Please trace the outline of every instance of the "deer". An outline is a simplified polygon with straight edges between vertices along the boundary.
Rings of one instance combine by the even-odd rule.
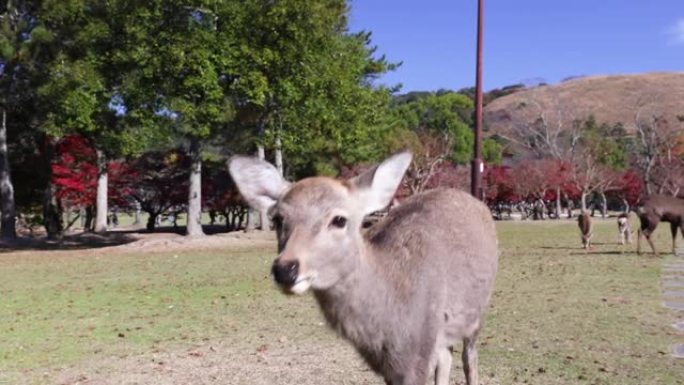
[[[229,171],[244,198],[255,207],[268,208],[276,229],[278,254],[270,270],[277,285],[285,294],[302,294],[311,290],[328,325],[350,342],[373,371],[389,385],[425,385],[432,375],[436,385],[448,385],[454,345],[461,343],[463,368],[467,385],[478,385],[478,356],[476,342],[493,289],[499,254],[495,228],[491,213],[487,206],[463,191],[452,189],[433,189],[408,198],[369,228],[362,229],[364,215],[386,208],[394,196],[412,159],[411,152],[399,152],[354,178],[343,180],[317,176],[291,183],[285,180],[271,164],[251,157],[235,156],[229,160]]]
[[[617,216],[618,236],[619,244],[624,245],[626,243],[630,244],[632,240],[632,231],[631,226],[629,220],[629,213],[622,213]]]
[[[651,239],[651,236],[659,223],[662,221],[670,223],[672,238],[672,253],[676,253],[676,242],[677,230],[679,229],[684,236],[684,199],[680,199],[676,197],[655,194],[649,196],[644,199],[641,206],[638,210],[638,214],[640,221],[640,228],[638,229],[637,246],[637,254],[641,255],[641,237],[644,236],[649,244],[655,256],[659,256]]]
[[[588,212],[583,210],[578,217],[578,225],[581,233],[581,237],[582,243],[584,249],[590,249],[591,247],[590,242],[593,234],[592,229],[592,225],[591,218]]]

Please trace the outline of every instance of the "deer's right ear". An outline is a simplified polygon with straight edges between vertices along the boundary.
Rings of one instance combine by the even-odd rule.
[[[253,207],[260,210],[266,210],[275,204],[279,198],[289,186],[291,184],[283,179],[275,167],[269,163],[253,157],[237,156],[233,156],[228,162],[229,171],[240,192],[247,202]]]

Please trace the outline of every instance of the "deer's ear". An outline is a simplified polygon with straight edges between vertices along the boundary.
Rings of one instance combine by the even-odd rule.
[[[275,204],[279,198],[289,186],[289,182],[285,181],[275,167],[269,163],[253,157],[237,156],[233,156],[228,162],[229,171],[240,192],[247,202],[253,207],[260,210],[266,210]]]
[[[350,181],[362,205],[363,209],[364,215],[383,209],[389,205],[397,190],[412,159],[412,153],[405,151],[393,155],[378,165],[354,178],[353,177]]]

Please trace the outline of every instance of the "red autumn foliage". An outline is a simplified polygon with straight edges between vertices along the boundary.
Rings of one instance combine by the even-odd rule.
[[[499,165],[486,165],[482,178],[483,182],[482,184],[485,192],[485,199],[488,204],[501,203],[517,203],[520,199],[516,193],[510,176],[510,167]]]
[[[80,136],[72,135],[61,139],[55,148],[55,157],[52,163],[52,181],[56,187],[56,196],[64,205],[75,208],[94,206],[96,201],[97,187],[97,163],[96,152],[86,139]],[[108,164],[107,170],[108,174],[108,198],[112,205],[124,207],[130,203],[127,199],[131,191],[129,180],[132,176],[132,171],[123,162],[113,161]]]
[[[626,170],[619,179],[614,190],[611,191],[610,194],[620,199],[625,200],[632,206],[636,205],[639,201],[644,193],[644,188],[643,179],[633,170]]]
[[[148,230],[153,230],[156,225],[157,217],[166,213],[182,211],[187,202],[188,196],[189,160],[186,154],[180,151],[172,151],[168,152],[149,152],[131,162],[130,166],[135,172],[135,177],[131,178],[130,195],[140,206],[141,210],[149,214],[147,226]]]

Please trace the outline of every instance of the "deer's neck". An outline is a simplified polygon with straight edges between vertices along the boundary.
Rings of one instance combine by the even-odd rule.
[[[315,296],[329,324],[345,337],[352,341],[365,357],[369,353],[377,353],[381,351],[385,342],[391,337],[392,327],[387,321],[389,313],[397,310],[397,298],[389,287],[386,277],[382,275],[368,258],[371,256],[362,254],[358,266],[353,272],[329,289],[315,292]]]

